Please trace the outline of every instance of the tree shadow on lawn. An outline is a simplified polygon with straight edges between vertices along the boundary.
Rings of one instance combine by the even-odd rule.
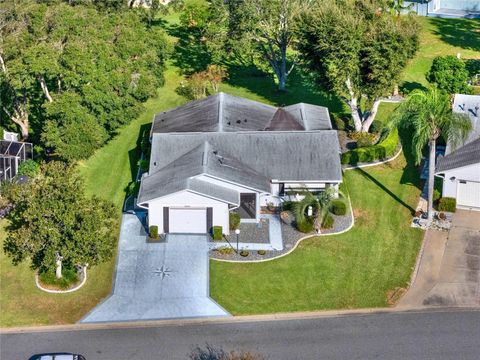
[[[437,27],[434,33],[440,37],[442,41],[453,46],[475,51],[480,51],[480,20],[462,19],[431,18],[431,23]]]
[[[211,55],[206,47],[206,45],[198,40],[198,36],[192,30],[180,25],[171,25],[165,28],[169,35],[178,39],[175,44],[171,59],[174,65],[179,68],[182,74],[189,75],[193,73],[205,70],[208,65],[212,63],[212,59]]]
[[[410,82],[406,81],[401,85],[400,90],[402,93],[407,94],[411,93],[414,90],[418,89],[424,91],[428,89],[422,84],[418,82]]]
[[[391,191],[384,185],[373,176],[361,168],[357,169],[357,171],[363,176],[372,182],[376,185],[382,190],[386,193],[397,202],[410,211],[411,214],[414,215],[415,211],[411,206],[404,202],[404,201]]]
[[[330,112],[338,113],[347,111],[344,103],[335,95],[322,90],[314,81],[297,69],[292,72],[288,79],[286,91],[279,91],[275,82],[273,74],[266,73],[259,69],[253,65],[248,66],[236,64],[229,64],[228,69],[229,76],[226,82],[231,86],[243,88],[266,99],[277,106],[286,106],[302,102],[322,106],[328,107]]]

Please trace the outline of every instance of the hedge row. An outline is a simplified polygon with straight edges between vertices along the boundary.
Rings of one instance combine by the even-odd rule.
[[[394,129],[381,142],[375,145],[368,147],[364,147],[355,149],[342,154],[341,161],[342,164],[347,164],[354,165],[358,163],[366,163],[385,159],[390,157],[394,155],[398,145],[399,141],[398,131]]]

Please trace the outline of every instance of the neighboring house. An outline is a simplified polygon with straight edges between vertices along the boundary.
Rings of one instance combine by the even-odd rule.
[[[480,96],[476,95],[464,95],[456,94],[454,100],[453,111],[467,114],[471,120],[473,129],[464,144],[456,149],[452,148],[451,144],[447,144],[445,156],[438,159],[436,167],[436,176],[443,178],[443,187],[442,196],[457,198],[457,207],[480,210]]]
[[[412,0],[404,2],[407,4],[412,4],[411,11],[415,11],[418,15],[427,16],[447,17],[456,18],[480,18],[480,0]]]
[[[149,225],[158,225],[160,233],[208,233],[213,226],[222,226],[224,234],[229,232],[229,211],[237,211],[244,222],[260,222],[260,208],[271,203],[278,205],[290,196],[297,197],[306,189],[316,193],[332,186],[338,192],[338,186],[342,181],[339,143],[336,131],[332,129],[328,108],[303,103],[280,108],[226,94],[220,93],[201,100],[195,101],[169,111],[156,114],[151,128],[151,140],[152,144],[149,173],[143,176],[137,201],[138,206],[148,210]]]
[[[0,141],[0,181],[10,180],[16,176],[17,174],[20,163],[29,159],[33,159],[33,147],[31,143],[22,142],[18,141],[18,134],[4,131],[4,139]]]

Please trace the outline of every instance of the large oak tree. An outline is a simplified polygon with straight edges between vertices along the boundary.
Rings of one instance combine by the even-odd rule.
[[[53,149],[60,158],[67,160],[86,158],[123,124],[127,123],[137,115],[144,101],[156,94],[156,90],[163,82],[164,61],[166,57],[167,43],[164,32],[145,23],[137,11],[124,7],[110,13],[90,2],[75,2],[71,5],[64,1],[52,0],[47,3],[30,0],[12,1],[0,3],[0,103],[0,118],[9,119],[19,127],[24,138],[31,137],[34,142]]]
[[[375,117],[381,98],[392,93],[409,59],[413,57],[418,47],[417,31],[418,26],[414,16],[408,15],[398,19],[389,12],[382,10],[382,1],[368,0],[361,1],[353,0],[330,0],[319,2],[314,8],[303,14],[301,23],[297,26],[299,35],[298,46],[306,66],[321,85],[341,97],[350,108],[356,131],[368,131]]]
[[[42,272],[56,272],[58,277],[62,276],[61,270],[63,266],[71,269],[77,265],[94,265],[107,261],[113,256],[115,248],[115,238],[117,222],[115,209],[111,203],[95,197],[91,198],[85,196],[82,183],[74,168],[59,162],[51,162],[42,166],[41,174],[31,179],[28,183],[15,188],[11,188],[8,194],[15,206],[9,217],[11,221],[8,230],[8,235],[4,245],[4,250],[12,259],[13,263],[17,264],[25,260],[30,260],[31,267]]]

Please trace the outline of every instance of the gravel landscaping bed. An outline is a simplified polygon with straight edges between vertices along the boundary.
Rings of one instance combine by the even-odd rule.
[[[269,243],[269,220],[262,218],[258,224],[254,223],[240,223],[239,229],[240,229],[239,241],[243,243]],[[236,235],[234,231],[231,231],[230,234],[224,237],[231,243],[236,242]]]
[[[256,261],[275,258],[290,251],[301,238],[318,235],[314,232],[310,233],[304,233],[297,231],[293,224],[294,220],[293,214],[289,212],[284,212],[288,216],[281,220],[281,226],[284,249],[280,251],[266,251],[264,255],[260,255],[257,250],[249,250],[248,256],[244,257],[234,251],[230,254],[222,254],[218,251],[214,250],[210,250],[210,256],[212,259],[242,262],[249,261]],[[331,229],[322,230],[322,235],[338,233],[349,228],[353,222],[353,218],[349,208],[347,215],[343,216],[332,215],[335,220],[334,227]],[[228,237],[233,247],[235,247],[236,238],[234,233],[233,236]],[[246,242],[245,238],[241,239],[242,242]]]

